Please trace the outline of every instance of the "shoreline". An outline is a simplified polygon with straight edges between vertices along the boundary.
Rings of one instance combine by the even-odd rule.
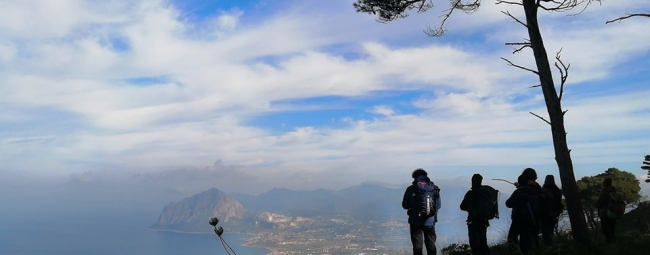
[[[233,232],[233,234],[244,235],[250,236],[251,238],[244,238],[244,241],[241,246],[260,249],[267,250],[267,255],[277,255],[282,254],[277,250],[272,248],[259,246],[255,245],[250,241],[254,236],[254,234],[244,233]],[[183,234],[192,234],[201,235],[216,234],[213,232],[194,232],[177,230],[161,229],[152,228],[148,227],[147,230],[157,232],[169,232]]]

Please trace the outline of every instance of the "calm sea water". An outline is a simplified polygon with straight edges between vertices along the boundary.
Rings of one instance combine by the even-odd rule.
[[[146,228],[157,219],[157,213],[147,212],[128,212],[124,211],[48,213],[46,207],[43,211],[17,214],[0,213],[0,254],[5,255],[152,255],[204,255],[227,254],[221,243],[214,234],[187,234],[151,231]],[[240,246],[244,243],[245,235],[235,234],[226,232],[222,236],[238,255],[248,254],[257,255],[268,254],[267,250]],[[213,228],[206,222],[206,230],[209,231]]]

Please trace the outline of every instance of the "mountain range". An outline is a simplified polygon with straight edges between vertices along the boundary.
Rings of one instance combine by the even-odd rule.
[[[275,220],[283,216],[312,218],[317,217],[348,217],[363,221],[396,221],[406,223],[407,216],[405,210],[401,208],[401,202],[405,189],[390,188],[375,184],[363,184],[340,190],[319,189],[315,190],[292,190],[280,188],[276,188],[258,195],[252,195],[241,193],[233,193],[227,194],[215,188],[194,195],[177,202],[173,202],[164,207],[157,222],[149,228],[156,230],[180,231],[185,232],[209,232],[208,220],[213,217],[218,217],[222,225],[234,229],[245,230],[263,217],[268,222],[275,214]],[[459,210],[459,205],[468,187],[448,185],[440,184],[442,208],[439,212],[439,228],[458,229],[466,229],[465,222],[466,213]],[[509,216],[509,209],[505,208],[502,200],[500,211],[503,216]],[[502,198],[507,198],[507,194],[501,194]]]

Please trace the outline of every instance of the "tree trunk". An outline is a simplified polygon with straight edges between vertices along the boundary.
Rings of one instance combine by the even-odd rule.
[[[536,0],[523,0],[523,4],[526,17],[526,21],[531,45],[533,51],[538,72],[551,126],[552,135],[556,161],[559,169],[560,178],[568,212],[572,230],[573,239],[579,242],[584,243],[589,242],[589,238],[588,234],[586,221],[583,214],[581,202],[578,196],[578,192],[571,159],[567,143],[562,110],[561,103],[554,85],[551,68],[539,29],[537,17],[537,12],[538,8]]]

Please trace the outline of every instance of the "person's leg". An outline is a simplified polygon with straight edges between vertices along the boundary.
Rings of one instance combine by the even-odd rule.
[[[481,223],[478,230],[480,235],[479,237],[480,243],[480,254],[486,255],[489,254],[489,247],[487,241],[487,222],[483,222],[482,225]]]
[[[533,234],[535,231],[535,225],[530,222],[520,222],[519,232],[520,236],[519,245],[520,251],[524,254],[534,247],[534,243]]]
[[[551,234],[553,230],[553,228],[551,225],[551,218],[549,217],[545,218],[544,217],[544,221],[542,221],[542,239],[544,240],[544,244],[547,246],[549,246],[553,245],[553,239],[551,238]]]
[[[435,230],[435,228],[424,228],[423,230],[424,234],[426,250],[427,250],[427,255],[435,255],[437,252],[435,243],[437,238]]]
[[[416,255],[422,255],[423,253],[423,232],[421,227],[410,225],[410,235],[413,248],[413,254]]]
[[[613,219],[601,219],[601,229],[607,243],[611,243],[615,241],[615,237],[614,233],[615,231],[615,220]]]
[[[519,251],[519,228],[520,228],[518,220],[512,220],[508,233],[507,239],[508,241],[508,247],[510,251],[514,253],[518,251]]]
[[[477,233],[476,224],[472,222],[473,223],[468,224],[468,234],[469,244],[473,255],[474,254],[480,254],[480,248],[479,237]]]

